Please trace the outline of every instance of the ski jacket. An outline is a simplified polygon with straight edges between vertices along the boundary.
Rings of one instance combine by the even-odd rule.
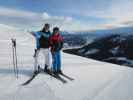
[[[49,39],[49,41],[52,53],[53,52],[60,51],[63,47],[63,38],[60,34],[56,35],[57,34],[52,34]]]
[[[36,47],[37,49],[42,48],[49,48],[49,37],[51,36],[51,32],[50,31],[46,32],[43,32],[39,31],[37,32],[33,32],[34,35],[36,39]]]

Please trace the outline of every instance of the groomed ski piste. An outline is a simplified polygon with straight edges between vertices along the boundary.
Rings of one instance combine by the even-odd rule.
[[[22,86],[22,82],[23,83],[29,79],[32,74],[33,70],[33,66],[34,58],[33,60],[34,46],[34,38],[27,33],[25,36],[23,33],[19,33],[15,31],[13,31],[10,27],[8,31],[6,31],[8,27],[6,26],[1,26],[3,30],[0,33],[0,100],[133,100],[133,69],[123,66],[97,61],[77,56],[64,53],[62,53],[62,69],[65,74],[75,79],[71,81],[63,77],[68,82],[64,84],[58,80],[48,75],[42,73],[37,76],[33,79],[31,83],[25,86]],[[13,69],[12,60],[12,56],[11,39],[10,41],[11,36],[15,36],[13,37],[17,39],[17,47],[18,61],[19,75],[18,79],[16,78],[15,77]],[[4,32],[8,32],[9,33],[4,33]],[[14,32],[12,34],[11,31]]]

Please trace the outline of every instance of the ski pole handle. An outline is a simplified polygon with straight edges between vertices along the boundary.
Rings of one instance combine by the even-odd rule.
[[[12,40],[13,47],[16,47],[16,39],[12,39],[14,38],[10,39]]]

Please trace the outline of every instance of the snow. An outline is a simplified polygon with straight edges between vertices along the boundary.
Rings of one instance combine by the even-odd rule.
[[[92,49],[88,50],[86,53],[85,51],[85,55],[94,54],[100,51],[97,49]]]
[[[13,68],[12,63],[12,50],[10,40],[2,40],[7,42],[1,42],[0,40],[0,100],[133,100],[133,94],[132,96],[133,88],[133,69],[131,68],[126,67],[108,63],[93,60],[77,56],[64,53],[62,53],[62,68],[64,73],[75,79],[74,81],[70,81],[66,78],[67,82],[65,85],[58,80],[48,75],[42,73],[37,76],[30,84],[26,86],[22,86],[21,84],[27,80],[31,76],[33,69],[33,57],[34,47],[33,43],[34,43],[33,38],[29,36],[29,38],[27,39],[20,37],[16,37],[18,41],[17,48],[19,73],[19,77],[17,80],[14,76]],[[3,34],[5,38],[7,34]],[[2,35],[1,32],[0,35]]]
[[[118,55],[119,49],[121,47],[118,46],[116,47],[111,49],[110,52],[115,56],[117,53]]]

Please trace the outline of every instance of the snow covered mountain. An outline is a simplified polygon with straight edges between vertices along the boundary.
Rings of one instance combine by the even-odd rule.
[[[104,35],[109,34],[129,34],[127,35],[132,34],[133,34],[133,26],[130,26],[126,27],[120,27],[108,29],[103,29],[99,30],[101,29],[93,31],[92,32],[92,33]]]
[[[64,36],[65,42],[68,48],[69,47],[75,47],[75,46],[77,47],[89,44],[95,40],[95,39],[100,38],[114,34],[112,35],[114,35],[118,34],[116,35],[126,35],[124,36],[132,35],[133,33],[133,27],[131,26],[129,27],[123,27],[108,29],[101,29],[93,31],[83,31],[73,32],[69,32],[63,31],[62,34]]]
[[[65,52],[66,52],[78,55],[89,58],[97,59],[98,60],[105,61],[117,64],[130,66],[131,68],[133,65],[133,60],[132,62],[133,56],[133,52],[132,54],[133,48],[133,35],[117,34],[112,34],[110,35],[105,35],[104,37],[96,39],[96,40],[91,43],[86,45],[81,48],[75,49],[65,50]]]
[[[101,36],[100,34],[97,34],[89,32],[72,32],[74,33],[68,32],[62,32],[62,35],[64,39],[65,45],[65,47],[69,48],[72,47],[72,48],[76,47],[80,47],[86,44],[90,43],[95,39]]]
[[[14,73],[12,63],[12,48],[10,38],[8,34],[2,34],[2,32],[0,32],[0,36],[2,36],[6,38],[4,39],[0,38],[0,92],[0,100],[132,100],[133,98],[132,91],[133,93],[133,69],[131,68],[126,67],[107,63],[81,57],[64,53],[62,53],[62,64],[63,72],[74,79],[75,80],[71,81],[63,77],[61,77],[68,81],[67,82],[66,84],[61,83],[60,81],[48,75],[42,73],[37,76],[30,84],[26,86],[22,86],[21,84],[27,80],[31,76],[33,69],[33,61],[34,44],[33,46],[34,41],[33,37],[29,35],[27,35],[29,38],[22,37],[19,33],[15,31],[10,35],[15,35],[17,40],[17,47],[18,61],[19,73],[19,77],[17,80],[14,76]]]

